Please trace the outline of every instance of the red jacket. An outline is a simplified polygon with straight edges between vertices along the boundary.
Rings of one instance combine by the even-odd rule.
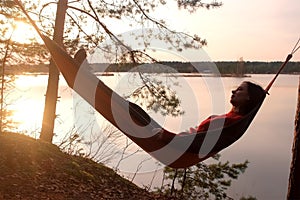
[[[190,128],[190,132],[192,133],[206,131],[209,129],[214,129],[221,128],[225,126],[229,125],[241,119],[242,117],[243,116],[232,111],[229,112],[229,113],[221,115],[213,115],[209,117],[205,120],[201,122],[199,126],[195,128]]]

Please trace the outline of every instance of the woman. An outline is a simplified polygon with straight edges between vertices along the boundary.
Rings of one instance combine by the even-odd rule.
[[[210,130],[219,129],[230,125],[242,119],[246,115],[252,111],[261,104],[266,94],[265,90],[260,86],[254,83],[248,81],[244,81],[238,87],[238,88],[232,91],[232,95],[230,101],[232,105],[232,109],[228,113],[221,115],[212,115],[202,122],[195,128],[190,128],[189,133],[197,133],[205,132],[210,129]],[[174,137],[167,130],[163,129],[154,129],[153,132],[156,133],[160,133],[160,139],[166,140],[170,140]],[[179,133],[179,135],[184,135],[189,134],[186,132],[182,132],[184,133]]]
[[[236,89],[232,91],[232,95],[230,101],[232,108],[227,114],[211,116],[202,122],[200,124],[196,129],[192,128],[189,132],[184,132],[177,134],[175,134],[164,129],[159,129],[153,130],[158,141],[162,141],[166,144],[176,145],[175,149],[179,149],[178,158],[174,159],[173,163],[168,165],[177,168],[181,168],[186,166],[190,166],[206,159],[216,154],[236,141],[242,136],[251,122],[263,100],[266,94],[266,92],[258,85],[251,82],[245,81]]]
[[[213,115],[208,118],[201,123],[196,129],[190,127],[190,132],[192,133],[206,131],[210,128],[213,129],[218,128],[222,128],[219,126],[227,126],[239,120],[244,116],[256,108],[262,101],[265,96],[265,92],[262,87],[258,85],[248,81],[244,81],[238,88],[232,91],[232,95],[230,101],[232,105],[232,109],[227,114],[219,115]],[[221,123],[214,123],[212,122],[217,121]]]

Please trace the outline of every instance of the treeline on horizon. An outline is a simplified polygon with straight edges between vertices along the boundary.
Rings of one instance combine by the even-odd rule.
[[[90,69],[94,72],[134,72],[165,73],[218,73],[232,75],[255,74],[271,74],[276,73],[282,64],[282,62],[278,62],[246,61],[242,62],[234,61],[203,62],[188,62],[168,61],[153,64],[145,63],[144,64],[130,63],[113,64],[105,63],[94,63],[90,64]],[[35,73],[48,73],[48,64],[40,64],[38,65],[23,65],[7,66],[5,70],[5,74],[12,74]],[[282,72],[288,74],[300,74],[300,62],[289,62]]]
[[[217,67],[222,74],[242,73],[247,74],[271,74],[276,73],[283,63],[284,62],[268,62],[248,61],[246,62],[216,62]],[[294,73],[300,73],[300,62],[289,62],[285,67],[282,72],[283,73],[289,73],[287,74]]]
[[[278,69],[279,69],[283,62],[273,62],[251,61],[245,61],[241,62],[237,61],[229,61],[207,62],[189,62],[168,61],[152,64],[136,64],[132,63],[112,64],[90,64],[94,71],[119,72],[126,72],[130,71],[134,72],[138,71],[149,72],[156,72],[159,67],[160,72],[168,72],[191,73],[213,73],[216,69],[222,74],[269,74],[276,73]],[[292,74],[293,73],[300,73],[300,62],[289,62],[283,70],[282,73]]]

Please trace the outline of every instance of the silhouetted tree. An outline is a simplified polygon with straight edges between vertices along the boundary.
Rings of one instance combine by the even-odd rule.
[[[58,96],[59,73],[59,72],[53,61],[50,61],[49,70],[49,74],[46,94],[44,112],[41,132],[40,139],[51,143],[54,135],[54,129],[56,114],[56,103]],[[68,0],[59,0],[57,6],[56,18],[55,23],[53,38],[53,40],[63,47],[63,36],[64,32],[65,18],[67,7]]]
[[[235,164],[231,164],[228,162],[223,163],[219,161],[219,162],[212,164],[206,164],[202,162],[188,168],[184,169],[174,169],[167,167],[164,170],[164,183],[161,188],[158,188],[158,191],[162,192],[168,195],[175,197],[179,199],[232,199],[226,194],[226,190],[230,187],[232,179],[237,179],[239,175],[245,171],[248,166],[248,160],[243,163]],[[219,159],[218,155],[215,159]]]

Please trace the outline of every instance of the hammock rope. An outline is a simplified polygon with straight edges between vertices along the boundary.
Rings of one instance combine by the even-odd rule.
[[[294,55],[300,48],[300,44],[298,47],[298,45],[300,41],[300,36],[299,38],[291,52],[286,58],[285,62],[283,63],[277,72],[274,77],[270,82],[265,89],[266,93],[268,94],[270,93],[268,93],[271,87],[277,78],[278,76],[287,64],[291,59],[293,57],[293,53]]]
[[[291,54],[294,54],[299,48],[300,50],[300,44],[297,48],[297,44],[298,45],[300,41],[300,36],[292,51]]]

